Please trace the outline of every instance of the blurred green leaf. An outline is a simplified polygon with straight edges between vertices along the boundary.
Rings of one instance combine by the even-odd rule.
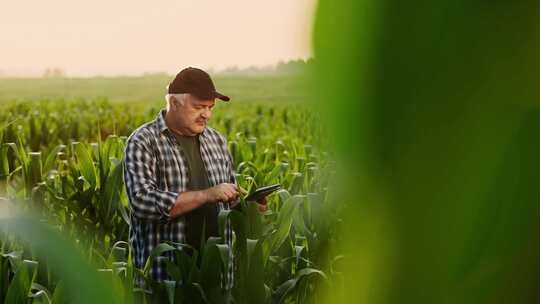
[[[0,219],[0,226],[1,230],[10,232],[26,242],[41,257],[46,258],[50,266],[63,280],[67,293],[71,299],[78,303],[122,303],[121,298],[118,294],[118,290],[114,290],[110,284],[100,278],[94,267],[89,264],[83,257],[83,254],[75,248],[73,244],[64,239],[55,231],[45,224],[29,217],[20,217],[18,218],[8,218]],[[24,292],[18,291],[13,293],[13,298],[22,295],[26,298],[29,289],[31,285],[30,279],[32,275],[28,273],[28,269],[20,272],[19,279],[21,284],[15,288],[27,290]],[[16,303],[10,299],[7,303]],[[79,287],[84,285],[84,289]],[[74,268],[78,271],[73,272]]]

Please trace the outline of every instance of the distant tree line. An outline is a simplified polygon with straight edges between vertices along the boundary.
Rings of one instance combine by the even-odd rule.
[[[293,74],[304,73],[312,68],[314,60],[313,58],[306,59],[308,60],[300,59],[285,61],[279,61],[276,65],[256,66],[251,66],[244,68],[240,68],[237,66],[232,66],[217,72],[220,74],[242,74],[240,75],[249,74]]]
[[[54,68],[46,68],[42,76],[42,77],[47,78],[56,78],[65,77],[66,75],[65,71],[63,69],[56,67]]]

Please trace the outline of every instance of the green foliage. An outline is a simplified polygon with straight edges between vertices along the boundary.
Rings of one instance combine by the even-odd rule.
[[[330,120],[339,162],[347,165],[342,183],[347,192],[343,223],[345,236],[343,266],[347,284],[346,293],[332,292],[326,301],[331,303],[538,303],[539,238],[540,195],[538,185],[539,145],[535,138],[540,130],[540,90],[536,84],[540,70],[538,48],[540,44],[538,9],[537,1],[334,1],[320,0],[314,30],[318,105]]]

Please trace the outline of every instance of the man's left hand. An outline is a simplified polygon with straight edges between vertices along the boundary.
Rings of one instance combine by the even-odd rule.
[[[258,205],[259,212],[266,212],[268,209],[266,197],[264,197],[257,201]]]

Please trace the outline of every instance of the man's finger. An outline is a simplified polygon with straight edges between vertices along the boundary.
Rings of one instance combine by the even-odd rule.
[[[257,203],[262,205],[266,205],[267,203],[266,197],[264,197],[262,198],[258,200],[257,199]]]
[[[225,190],[222,194],[222,200],[224,201],[228,201],[229,199],[229,193],[226,191]]]
[[[228,199],[229,201],[234,199],[235,197],[235,193],[231,191],[232,192],[228,192]]]
[[[266,212],[268,209],[267,205],[259,204],[258,206],[258,210],[261,212]]]

